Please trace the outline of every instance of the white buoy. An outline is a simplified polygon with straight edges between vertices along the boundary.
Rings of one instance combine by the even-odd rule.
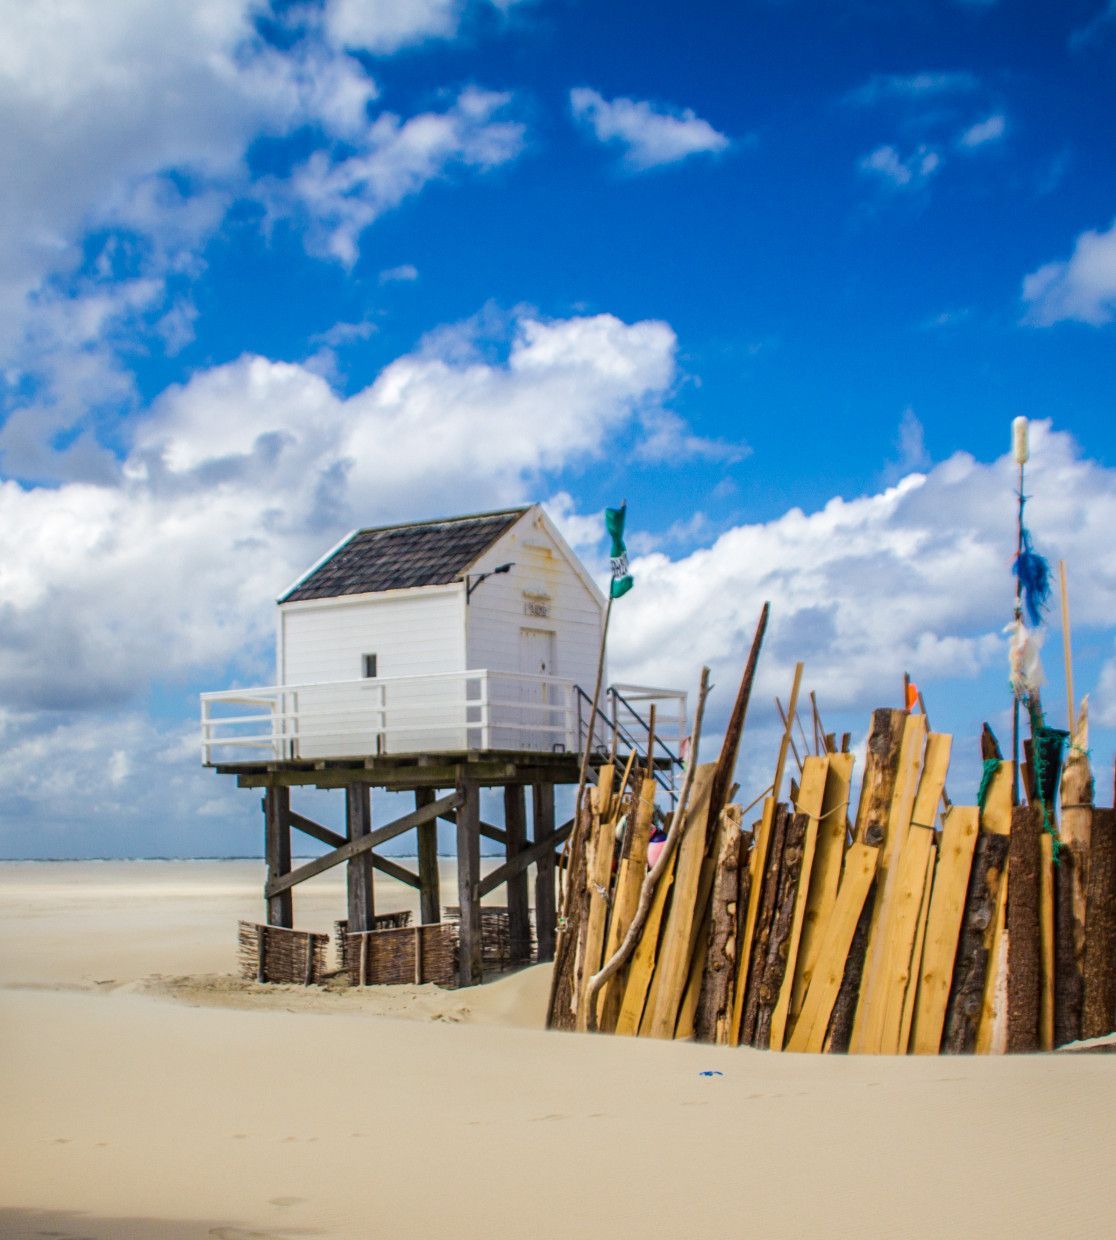
[[[1029,427],[1028,419],[1024,416],[1017,416],[1012,423],[1012,442],[1014,461],[1021,466],[1029,460],[1029,439],[1028,435]]]

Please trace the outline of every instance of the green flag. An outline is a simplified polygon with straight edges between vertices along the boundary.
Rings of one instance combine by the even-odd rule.
[[[634,583],[630,574],[628,557],[623,537],[626,513],[626,503],[618,508],[605,508],[605,526],[611,540],[611,547],[610,551],[612,576],[610,594],[613,599],[620,598],[631,589]]]

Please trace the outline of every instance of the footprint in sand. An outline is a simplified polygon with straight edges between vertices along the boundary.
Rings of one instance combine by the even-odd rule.
[[[567,1115],[560,1113],[551,1113],[542,1116],[532,1117],[532,1122],[538,1122],[556,1120],[562,1120],[569,1117]]]
[[[269,1199],[268,1203],[279,1208],[284,1208],[296,1205],[302,1203],[305,1199],[295,1196],[282,1196]]]

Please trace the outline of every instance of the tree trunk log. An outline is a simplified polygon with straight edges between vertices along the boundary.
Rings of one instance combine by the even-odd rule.
[[[842,980],[831,1014],[826,1037],[825,1048],[828,1053],[847,1053],[850,1046],[866,956],[876,891],[876,879],[867,894],[847,956]]]
[[[772,1014],[778,1001],[786,971],[789,945],[803,860],[804,843],[809,817],[805,814],[794,814],[786,826],[775,906],[765,955],[763,972],[759,982],[756,1030],[753,1045],[766,1050],[770,1044]]]
[[[1010,836],[982,832],[977,842],[967,891],[965,908],[957,950],[942,1042],[942,1053],[973,1053],[981,1017],[991,935],[996,912],[1001,877],[1006,863]]]
[[[740,869],[744,843],[738,815],[732,815],[728,806],[721,820],[721,836],[712,894],[710,937],[695,1023],[696,1041],[716,1043],[727,1040],[724,1032],[730,1022],[735,979],[740,889]]]
[[[760,986],[766,962],[766,953],[776,906],[786,830],[791,816],[787,808],[780,805],[775,808],[771,842],[768,850],[766,871],[754,879],[760,883],[761,892],[750,961],[741,963],[742,972],[746,970],[747,982],[740,1036],[740,1044],[753,1045],[759,1009]]]
[[[1074,914],[1078,859],[1075,850],[1063,842],[1054,870],[1055,888],[1055,1009],[1054,1047],[1081,1039],[1082,1026],[1083,979],[1076,951],[1075,936],[1076,919]]]
[[[870,825],[874,823],[886,832],[906,718],[906,711],[885,708],[874,710],[868,741],[865,768],[854,833],[854,842],[873,843],[867,836]]]
[[[1008,857],[1008,880],[1007,931],[1008,935],[1007,1002],[1007,1053],[1034,1053],[1041,1049],[1039,1024],[1042,988],[1042,968],[1040,918],[1041,849],[1042,813],[1038,806],[1015,806],[1013,812]]]
[[[1097,809],[1093,811],[1092,835],[1088,873],[1082,1031],[1082,1038],[1100,1037],[1112,1031],[1116,1009],[1116,902],[1114,888],[1116,881],[1116,809]]]

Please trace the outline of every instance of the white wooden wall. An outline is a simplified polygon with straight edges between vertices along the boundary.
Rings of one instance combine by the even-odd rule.
[[[548,674],[577,682],[590,695],[596,674],[603,610],[600,596],[587,585],[542,512],[530,512],[478,560],[471,571],[480,574],[508,561],[515,562],[509,573],[489,577],[475,588],[466,611],[468,667],[513,672],[532,670],[521,666],[522,629],[554,633],[554,660]],[[511,732],[493,737],[493,747],[521,748],[518,738]],[[528,724],[539,715],[524,711],[522,723]]]
[[[377,654],[377,679],[458,672],[465,669],[465,638],[463,588],[457,585],[293,603],[280,606],[278,684],[309,685],[361,679],[364,654]],[[379,687],[374,679],[348,688],[305,691],[299,696],[299,710],[306,718],[300,751],[303,758],[375,753],[375,741],[368,727],[352,724],[368,705],[379,703]],[[463,701],[445,700],[446,685],[387,687],[391,724],[419,725],[426,719],[438,719],[438,725],[410,735],[406,748],[418,752],[469,748]],[[455,685],[451,691],[465,693]]]

